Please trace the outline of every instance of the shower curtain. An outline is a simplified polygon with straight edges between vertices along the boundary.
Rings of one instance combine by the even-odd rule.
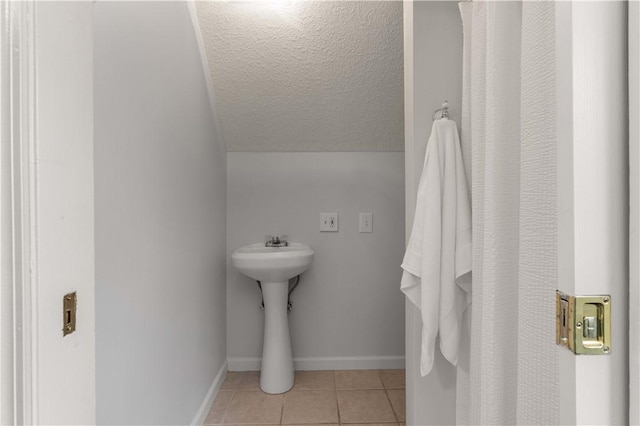
[[[463,340],[457,378],[457,424],[558,424],[558,363],[555,342],[555,293],[557,277],[556,150],[555,113],[555,14],[553,2],[477,2],[460,3],[464,32],[463,110],[462,130],[463,152],[471,155],[471,189],[473,220],[473,280],[472,307],[467,313],[467,334]]]

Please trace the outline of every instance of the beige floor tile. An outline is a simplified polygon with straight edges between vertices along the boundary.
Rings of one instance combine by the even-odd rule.
[[[285,397],[282,424],[302,424],[325,423],[335,423],[339,422],[336,395],[335,391],[331,390],[307,390],[303,391],[292,391],[286,394]]]
[[[337,396],[341,423],[393,423],[397,422],[396,417],[384,390],[338,390]]]
[[[387,390],[387,393],[392,406],[399,422],[406,422],[405,394],[405,390],[403,389],[401,390]]]
[[[204,419],[204,425],[216,425],[222,423],[222,418],[229,405],[233,396],[233,391],[223,391],[221,390],[216,397],[212,404],[206,419]]]
[[[344,371],[335,371],[336,388],[345,390],[366,389],[383,389],[383,385],[379,375],[378,370],[346,370]]]
[[[381,370],[379,373],[384,386],[387,389],[405,389],[405,369],[398,369],[396,370]]]
[[[341,423],[341,425],[346,426],[400,426],[396,423]]]
[[[217,396],[213,403],[209,413],[204,421],[204,425],[220,424],[226,411],[232,399],[233,391],[220,391]]]
[[[295,381],[293,390],[331,390],[335,389],[334,371],[295,371]]]
[[[332,424],[321,423],[323,424],[317,423],[319,424],[304,424],[288,425],[285,426],[289,426],[340,426],[338,423]],[[384,426],[389,426],[389,424],[388,424]]]
[[[227,376],[222,384],[220,389],[223,390],[235,390],[240,379],[242,374],[241,372],[233,372],[231,371],[227,373]]]
[[[260,391],[239,391],[234,393],[231,403],[227,409],[223,419],[223,424],[232,424],[236,423],[243,424],[280,424],[284,397],[282,394],[278,395],[272,395],[264,393]]]
[[[260,371],[248,371],[241,373],[236,385],[236,390],[241,391],[259,391],[260,389],[259,385],[260,381]]]

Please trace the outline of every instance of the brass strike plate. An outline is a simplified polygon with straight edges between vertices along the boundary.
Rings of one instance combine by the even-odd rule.
[[[76,315],[77,299],[76,292],[75,292],[64,295],[63,298],[63,336],[67,335],[74,332],[76,328]]]
[[[611,353],[611,295],[585,296],[572,296],[556,291],[556,341],[558,345],[563,346],[577,354],[598,355]]]

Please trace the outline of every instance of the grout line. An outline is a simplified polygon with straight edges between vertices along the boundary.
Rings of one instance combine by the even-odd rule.
[[[385,391],[386,393],[387,387],[384,382],[382,375],[382,371],[384,370],[378,370],[378,376],[380,381],[382,385],[382,387]],[[387,397],[389,400],[388,394]],[[395,415],[395,412],[394,413]]]
[[[336,371],[334,370],[332,371],[334,382],[334,391],[336,400],[336,404],[338,417],[338,422],[339,426],[342,423],[341,418],[340,408],[338,400],[337,395],[338,390],[337,385]]]
[[[220,420],[220,424],[224,424],[224,421],[228,412],[228,411],[232,404],[233,400],[235,396],[235,390],[231,390],[232,393],[231,398],[228,403],[224,410],[224,412],[221,419]]]
[[[336,400],[336,404],[338,419],[338,424],[340,424],[342,423],[341,419],[340,408],[337,396],[337,390],[334,390]]]
[[[285,394],[283,394],[282,400],[281,415],[279,424],[282,425],[283,423],[284,408],[286,396],[286,391]],[[295,377],[294,380],[295,382]]]
[[[389,390],[385,389],[385,394],[390,405],[392,409],[392,411],[396,419],[396,423],[400,423],[398,416],[392,403],[389,396],[388,391]]]
[[[335,391],[337,391],[337,384],[335,374],[335,370],[332,370],[333,384],[333,388],[331,388]]]

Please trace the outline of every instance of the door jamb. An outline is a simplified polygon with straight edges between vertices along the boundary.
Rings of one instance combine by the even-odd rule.
[[[2,54],[0,111],[1,115],[0,127],[2,135],[0,156],[2,166],[0,175],[1,201],[1,242],[2,261],[0,265],[1,277],[0,310],[3,319],[0,334],[2,346],[0,376],[3,384],[0,390],[0,418],[11,423],[20,424],[37,424],[37,385],[38,381],[37,344],[37,257],[35,241],[37,236],[36,207],[36,149],[35,76],[36,72],[35,53],[35,2],[16,2],[8,0],[0,0],[3,27],[0,39]]]
[[[630,199],[629,248],[629,424],[640,424],[640,122],[640,79],[638,75],[640,68],[640,3],[631,1],[628,5],[628,46],[629,58],[628,62],[629,72],[629,180]]]

